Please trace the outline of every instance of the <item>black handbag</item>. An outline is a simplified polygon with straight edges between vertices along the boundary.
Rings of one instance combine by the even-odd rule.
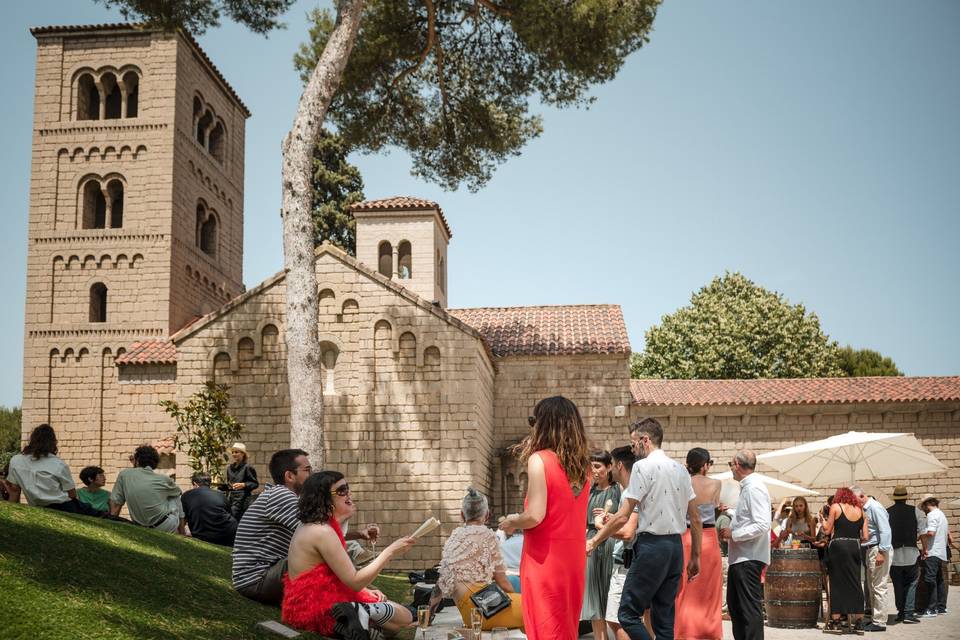
[[[511,600],[505,591],[494,582],[487,585],[470,596],[471,601],[484,618],[488,619],[510,606]]]

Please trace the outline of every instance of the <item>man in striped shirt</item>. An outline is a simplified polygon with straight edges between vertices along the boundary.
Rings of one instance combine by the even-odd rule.
[[[273,454],[269,466],[270,473],[275,484],[268,486],[243,514],[237,529],[233,553],[232,580],[233,586],[241,595],[260,602],[277,606],[281,605],[283,594],[282,576],[286,571],[287,557],[290,540],[300,524],[298,508],[298,498],[304,482],[312,474],[307,452],[300,449],[284,449]]]

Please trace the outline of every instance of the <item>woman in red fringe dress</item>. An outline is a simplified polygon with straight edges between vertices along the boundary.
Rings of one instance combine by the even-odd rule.
[[[521,464],[526,463],[528,486],[524,513],[509,515],[499,526],[509,534],[518,529],[525,530],[520,572],[525,634],[529,640],[576,640],[583,599],[585,578],[584,526],[590,493],[587,477],[590,464],[583,422],[575,404],[561,395],[539,401],[528,421],[533,432],[517,447]]]
[[[406,552],[416,541],[412,538],[400,538],[385,549],[367,567],[357,570],[347,553],[342,527],[355,512],[350,489],[343,475],[335,471],[323,471],[313,474],[304,484],[299,502],[300,519],[302,523],[291,540],[287,567],[288,573],[284,575],[284,597],[282,603],[282,621],[291,626],[329,636],[335,633],[346,640],[367,640],[369,631],[381,630],[392,633],[410,625],[413,620],[410,611],[404,606],[387,601],[383,593],[366,588],[391,559]]]
[[[706,476],[713,463],[707,450],[698,447],[690,450],[686,458],[687,469],[690,474],[703,529],[701,547],[700,574],[691,581],[687,581],[686,568],[690,555],[691,537],[689,527],[682,537],[684,552],[684,571],[675,603],[675,615],[674,638],[678,640],[722,640],[722,562],[715,524],[715,512],[720,500],[721,482]]]

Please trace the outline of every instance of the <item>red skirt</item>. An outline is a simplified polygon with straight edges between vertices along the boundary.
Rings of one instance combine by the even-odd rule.
[[[690,557],[691,537],[689,529],[682,536],[684,555],[684,569],[675,603],[676,608],[674,634],[675,640],[722,640],[722,619],[721,615],[722,587],[722,569],[720,549],[716,529],[711,527],[703,529],[700,569],[699,575],[691,582],[687,581],[686,567]]]

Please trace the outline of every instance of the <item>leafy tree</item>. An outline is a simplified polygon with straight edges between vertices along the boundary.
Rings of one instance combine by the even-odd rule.
[[[693,294],[690,305],[662,318],[662,323],[647,330],[645,351],[631,359],[632,376],[677,379],[726,379],[818,377],[843,375],[837,361],[838,346],[822,332],[817,314],[807,312],[803,305],[791,305],[781,294],[764,289],[738,273],[728,273]]]
[[[332,104],[333,122],[351,149],[373,152],[395,145],[412,154],[415,173],[452,190],[462,183],[475,190],[490,180],[494,168],[541,131],[540,119],[529,114],[528,102],[533,98],[558,107],[586,105],[590,86],[613,78],[628,55],[647,42],[660,0],[394,0],[334,0],[335,12],[316,13],[310,43],[296,61],[306,82],[292,127],[282,144],[282,216],[285,269],[287,373],[291,392],[291,444],[311,451],[321,465],[324,448],[322,383],[318,327],[318,285],[315,272],[312,203],[313,151]],[[189,0],[195,14],[176,13],[161,0],[101,0],[148,24],[189,28],[197,32],[219,23],[218,10],[262,33],[289,4],[288,0]]]
[[[178,424],[174,444],[177,449],[185,449],[189,456],[191,468],[196,472],[201,471],[208,472],[214,479],[222,480],[224,466],[228,459],[227,449],[230,443],[237,440],[242,432],[243,426],[228,412],[229,398],[228,386],[208,381],[201,390],[191,396],[187,404],[181,407],[176,401],[167,400],[159,403]]]
[[[898,368],[892,359],[870,349],[855,349],[849,345],[839,350],[838,356],[840,368],[845,376],[852,377],[877,376],[902,376],[903,374]]]
[[[266,35],[269,31],[285,26],[276,19],[288,10],[296,0],[95,0],[110,8],[116,6],[125,19],[143,23],[168,31],[183,28],[196,35],[202,35],[209,27],[219,27],[224,14],[235,22],[242,24],[255,33]]]
[[[20,407],[15,407],[9,408],[0,406],[0,470],[4,467],[11,457],[20,451],[21,447],[22,417],[22,412]]]
[[[349,210],[350,205],[363,200],[363,181],[358,169],[347,161],[346,145],[340,136],[322,130],[318,139],[313,158],[314,170],[312,185],[312,214],[315,232],[315,245],[327,240],[354,256],[356,249],[356,223],[353,215]]]

